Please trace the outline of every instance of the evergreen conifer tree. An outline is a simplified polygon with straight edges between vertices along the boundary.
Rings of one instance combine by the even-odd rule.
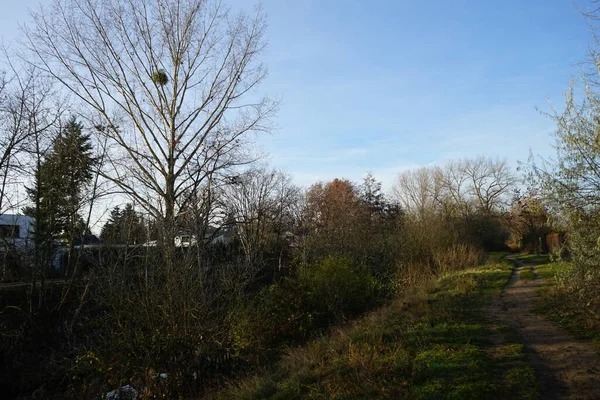
[[[36,247],[36,263],[47,263],[51,260],[55,241],[60,239],[69,244],[72,250],[74,241],[77,236],[85,234],[88,230],[80,214],[85,201],[84,190],[91,180],[92,176],[92,169],[95,162],[92,151],[90,136],[83,133],[83,126],[73,116],[59,132],[53,143],[51,151],[45,156],[35,172],[35,179],[34,186],[26,189],[32,205],[24,209],[25,214],[35,219],[35,230],[33,234]]]

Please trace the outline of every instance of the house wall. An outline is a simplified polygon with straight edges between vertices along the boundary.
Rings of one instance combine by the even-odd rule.
[[[33,218],[24,215],[6,214],[0,214],[0,225],[9,226],[17,226],[19,229],[19,233],[17,237],[13,238],[15,244],[20,243],[25,243],[29,242],[32,238],[32,234],[34,226],[33,222],[34,222]]]
[[[19,232],[18,239],[30,239],[34,228],[34,222],[33,218],[27,216],[11,214],[0,214],[0,225],[4,225],[19,226]]]

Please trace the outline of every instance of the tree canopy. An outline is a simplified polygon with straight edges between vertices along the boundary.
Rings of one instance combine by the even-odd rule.
[[[259,58],[265,46],[264,34],[265,20],[259,9],[254,15],[230,12],[221,2],[201,0],[174,1],[152,0],[54,0],[50,6],[33,13],[34,25],[26,33],[34,63],[57,80],[79,100],[82,106],[100,128],[98,133],[106,137],[115,151],[103,172],[104,176],[153,216],[172,224],[177,213],[204,183],[215,175],[226,175],[230,169],[254,160],[246,145],[248,134],[268,130],[270,117],[276,109],[276,103],[254,92],[267,73]]]

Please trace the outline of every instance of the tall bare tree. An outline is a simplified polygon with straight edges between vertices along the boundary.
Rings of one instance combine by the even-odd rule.
[[[516,178],[506,159],[495,159],[481,156],[474,158],[450,161],[441,167],[424,167],[414,170],[405,171],[398,176],[392,192],[407,210],[421,216],[425,215],[426,211],[440,212],[448,216],[459,217],[469,217],[478,212],[488,215],[494,211],[499,211],[502,205],[509,205],[511,192],[516,182]]]
[[[104,175],[149,212],[171,226],[186,196],[215,173],[247,161],[244,143],[251,133],[269,130],[270,116],[276,111],[276,102],[258,95],[255,90],[267,73],[259,58],[264,48],[265,20],[259,8],[253,16],[241,13],[235,15],[217,0],[55,0],[51,6],[33,13],[34,26],[26,31],[27,42],[37,64],[57,80],[94,113],[103,133],[119,151],[111,157]]]
[[[223,206],[229,216],[235,219],[239,237],[246,259],[249,264],[255,263],[260,255],[270,246],[280,244],[284,237],[286,229],[291,230],[293,208],[297,207],[300,189],[291,182],[291,178],[279,171],[262,168],[256,168],[246,172],[238,178],[236,184],[225,188],[222,198]]]
[[[18,209],[23,204],[18,204],[17,198],[25,193],[20,193],[13,184],[20,181],[20,188],[32,169],[31,165],[44,150],[39,146],[43,135],[47,138],[49,129],[55,124],[63,109],[62,102],[55,97],[51,83],[42,77],[38,69],[31,67],[20,68],[9,59],[7,63],[10,72],[0,74],[0,213]]]
[[[474,198],[478,209],[484,213],[489,214],[503,206],[507,206],[510,201],[510,195],[516,183],[517,179],[508,163],[506,159],[495,159],[481,156],[476,158],[463,160],[463,172],[469,182],[469,187],[471,194]]]
[[[392,189],[394,197],[399,201],[404,209],[417,215],[422,218],[435,211],[440,196],[441,186],[441,179],[437,169],[429,167],[422,167],[418,169],[405,171],[399,174]]]
[[[465,167],[467,160],[462,160],[451,160],[441,167],[437,168],[437,173],[441,183],[441,194],[440,199],[445,213],[450,216],[457,217],[468,217],[474,213],[474,201],[469,177],[465,172]]]

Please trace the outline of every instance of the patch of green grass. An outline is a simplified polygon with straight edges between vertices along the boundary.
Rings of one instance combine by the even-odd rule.
[[[570,264],[568,263],[562,262],[558,263],[558,262],[553,263],[547,262],[543,264],[536,265],[536,271],[540,277],[546,280],[546,285],[554,286],[558,274],[568,269]]]
[[[513,253],[509,251],[498,251],[494,252],[490,252],[486,253],[486,263],[491,264],[504,262],[503,261],[505,258]]]
[[[508,391],[518,393],[518,397],[517,398],[525,400],[532,400],[540,398],[540,389],[535,377],[535,373],[532,367],[519,365],[509,369],[504,375],[506,387]]]
[[[489,397],[498,391],[498,385],[491,375],[488,367],[489,359],[481,347],[469,344],[449,346],[445,343],[432,346],[416,354],[413,363],[413,393],[417,399],[438,399],[444,396],[449,399],[476,399]]]
[[[414,398],[421,399],[512,399],[516,398],[539,399],[539,391],[531,369],[525,360],[518,339],[507,326],[490,326],[484,311],[491,298],[505,286],[511,274],[511,265],[506,262],[483,265],[474,269],[447,275],[431,284],[424,284],[422,291],[400,298],[383,308],[302,347],[291,350],[277,365],[262,374],[233,383],[229,390],[217,394],[216,398],[259,399],[362,399]]]
[[[492,354],[493,358],[500,367],[502,383],[502,387],[506,390],[506,398],[512,397],[520,399],[540,399],[540,388],[535,377],[534,371],[525,358],[522,344],[518,342],[515,332],[511,330],[507,325],[498,326],[497,332],[500,336],[500,344],[495,347]]]
[[[536,276],[531,267],[529,267],[522,270],[521,269],[520,275],[520,279],[522,279],[528,281],[532,281],[536,279]]]
[[[530,254],[520,253],[522,254],[515,255],[513,258],[525,263],[540,264],[545,264],[549,263],[549,255],[547,254]]]

